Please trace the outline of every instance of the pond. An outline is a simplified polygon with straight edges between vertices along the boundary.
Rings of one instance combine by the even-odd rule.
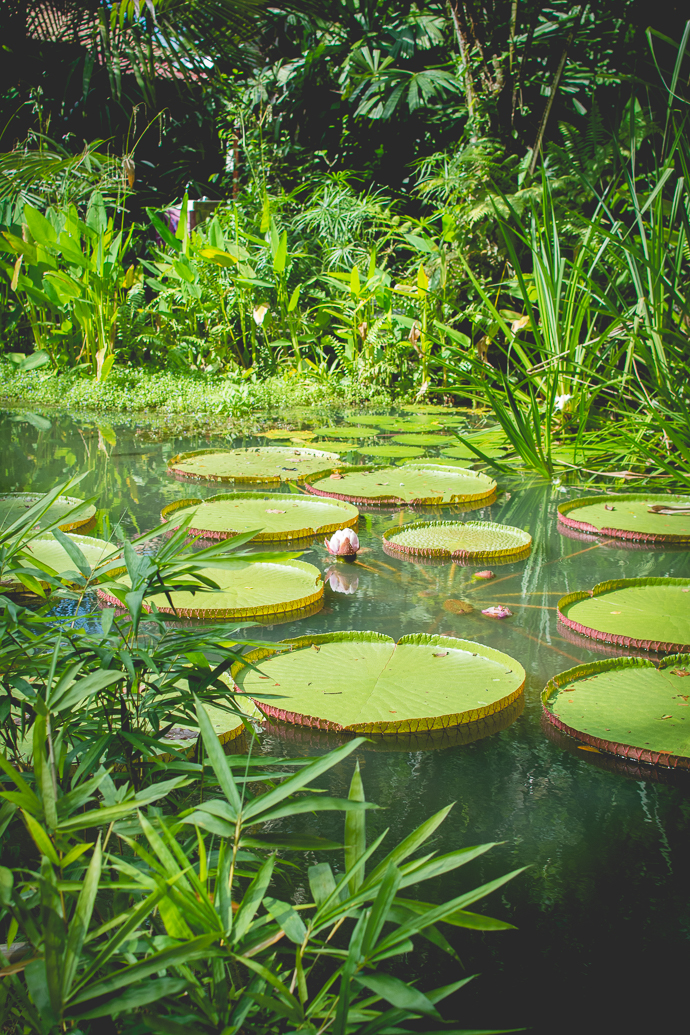
[[[560,595],[608,579],[637,576],[690,576],[690,552],[679,548],[639,547],[583,536],[567,537],[556,529],[556,505],[583,493],[582,487],[555,485],[517,476],[500,476],[497,501],[467,515],[526,528],[534,538],[528,560],[490,566],[497,575],[490,583],[471,580],[476,566],[422,564],[385,555],[380,534],[391,525],[415,519],[420,513],[398,508],[363,511],[358,534],[364,550],[357,565],[340,565],[320,613],[299,621],[251,629],[250,636],[268,639],[339,630],[376,630],[396,638],[414,632],[445,633],[482,642],[517,658],[528,672],[523,705],[506,717],[511,724],[471,743],[443,741],[433,749],[414,741],[365,746],[358,752],[367,797],[383,807],[369,821],[370,836],[390,827],[389,844],[449,802],[457,803],[432,846],[440,852],[489,841],[500,843],[492,851],[437,883],[433,895],[448,898],[520,866],[529,868],[474,909],[513,923],[517,930],[485,935],[463,930],[450,935],[467,975],[480,974],[445,1010],[467,1029],[527,1027],[535,1032],[599,1030],[666,1019],[682,1009],[690,917],[688,895],[690,780],[683,774],[615,761],[581,747],[542,724],[540,694],[549,677],[578,663],[614,654],[556,626],[556,605]],[[72,473],[87,472],[78,495],[99,495],[100,535],[119,528],[128,536],[157,525],[162,506],[186,497],[212,495],[218,488],[170,478],[166,462],[179,451],[216,446],[266,444],[265,438],[167,437],[133,425],[7,413],[0,417],[2,486],[4,491],[46,491]],[[419,976],[423,989],[458,979],[458,964],[422,940],[413,955],[389,964],[401,977]],[[262,750],[291,756],[320,753],[335,743],[326,734],[275,726],[262,736]],[[339,838],[343,820],[323,814],[305,821],[311,831]],[[346,795],[353,757],[331,774],[330,792]],[[514,614],[501,622],[481,615],[482,606],[506,604]],[[302,557],[326,570],[329,556],[317,542]],[[475,610],[461,615],[443,606],[449,600],[469,600]],[[306,895],[299,868],[291,891],[298,902]],[[446,518],[461,508],[445,508],[436,515]]]

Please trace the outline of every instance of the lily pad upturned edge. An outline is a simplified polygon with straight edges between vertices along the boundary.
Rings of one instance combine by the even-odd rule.
[[[77,532],[84,534],[95,527],[97,520],[97,509],[91,503],[78,519],[70,521],[69,512],[64,515],[65,521],[57,526],[62,532]],[[35,504],[43,498],[43,493],[25,492],[1,492],[0,501],[8,499],[19,501],[23,499],[30,498]],[[84,505],[85,501],[79,498],[61,495],[53,501],[52,506],[67,504],[71,507],[76,508]]]
[[[259,532],[251,541],[252,543],[309,540],[316,534],[327,535],[346,527],[357,528],[360,514],[356,514],[347,521],[321,526],[315,530],[311,527],[278,533]],[[204,503],[221,501],[225,499],[256,499],[256,493],[223,493],[208,497],[204,500],[197,498],[176,501],[165,506],[161,512],[161,522],[168,522],[169,516],[176,510],[199,505]],[[190,528],[187,533],[207,539],[229,539],[241,533],[237,531],[219,531]],[[283,499],[295,500],[295,495],[276,494],[271,494],[271,501],[279,502]],[[307,498],[307,494],[300,494],[300,498]]]
[[[549,698],[563,686],[578,679],[586,679],[598,673],[614,669],[642,667],[660,670],[673,666],[690,666],[690,654],[678,653],[667,656],[656,663],[649,659],[633,657],[613,658],[585,663],[562,672],[551,678],[542,692],[541,697],[543,713],[547,721],[562,732],[587,745],[606,753],[648,764],[672,768],[690,769],[690,757],[672,754],[668,752],[649,750],[643,747],[602,739],[570,726],[552,712],[549,707]]]
[[[427,521],[421,520],[407,524],[394,526],[385,530],[382,535],[384,551],[390,555],[404,554],[409,556],[443,560],[462,561],[499,559],[504,560],[508,559],[515,560],[527,558],[531,550],[532,537],[522,529],[493,522],[475,521]],[[406,545],[398,544],[393,541],[395,535],[414,529],[461,525],[479,528],[496,528],[528,537],[528,543],[511,549],[474,551],[462,550],[451,551],[443,547],[437,549],[425,547],[417,548]]]
[[[348,631],[308,635],[279,641],[272,647],[257,648],[243,656],[243,661],[235,662],[230,671],[233,680],[248,661],[253,665],[287,648],[304,647],[328,642],[351,641],[388,642],[388,643],[448,647],[469,651],[488,659],[517,666],[523,675],[519,686],[506,696],[488,704],[462,712],[428,718],[394,720],[383,722],[366,722],[343,726],[315,716],[292,712],[264,701],[252,699],[256,707],[270,719],[332,732],[383,736],[438,731],[473,722],[504,710],[517,701],[524,691],[526,673],[519,661],[502,652],[475,641],[421,633],[403,636],[397,641],[387,635],[372,631]],[[237,692],[244,693],[238,686]]]
[[[202,474],[181,470],[175,465],[196,457],[214,454],[221,454],[229,455],[236,451],[217,448],[191,451],[178,454],[168,461],[167,471],[176,478],[223,483],[242,482],[260,484],[277,484],[285,480],[278,474],[273,473],[259,477],[255,475],[224,475]],[[302,482],[304,478],[324,475],[334,470],[340,462],[340,457],[334,453],[297,445],[289,446],[285,445],[274,448],[307,453],[317,459],[323,456],[324,466],[320,471],[307,473],[290,481]],[[272,448],[267,446],[258,448]]]
[[[690,534],[676,535],[669,533],[650,533],[606,527],[598,528],[590,523],[569,516],[569,512],[605,502],[613,506],[616,502],[655,501],[661,504],[671,502],[668,494],[631,494],[589,496],[563,502],[558,506],[557,515],[559,524],[571,529],[607,537],[647,542],[686,543],[690,542]]]
[[[589,638],[623,647],[663,653],[670,651],[683,651],[690,650],[690,644],[681,644],[672,642],[629,637],[619,634],[606,632],[589,627],[570,619],[563,613],[563,609],[579,601],[601,595],[611,590],[658,585],[689,585],[688,579],[666,578],[642,578],[610,580],[595,585],[591,591],[577,591],[570,593],[559,599],[557,606],[557,621],[568,628]]]
[[[335,491],[327,491],[316,486],[310,482],[305,482],[303,487],[305,491],[316,496],[341,500],[357,506],[448,506],[456,504],[482,501],[488,504],[494,501],[497,490],[496,482],[477,472],[467,472],[480,479],[485,478],[490,484],[484,493],[470,494],[454,494],[449,501],[440,503],[438,497],[422,497],[411,500],[407,500],[392,494],[373,497],[363,497]],[[389,469],[390,465],[371,464],[373,465],[340,466],[336,469],[338,473],[344,476],[350,473],[361,473]],[[445,467],[447,472],[460,469],[434,463],[434,458],[430,458],[428,463],[412,461],[408,464],[402,464],[397,467],[398,472],[411,468],[432,467]]]

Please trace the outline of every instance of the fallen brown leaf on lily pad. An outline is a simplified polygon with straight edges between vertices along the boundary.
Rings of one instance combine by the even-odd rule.
[[[330,475],[330,480],[342,480],[343,476],[339,473],[336,472]]]
[[[604,504],[604,509],[608,511],[614,511],[615,507],[614,506],[609,504]]]
[[[286,512],[285,510],[275,509],[268,509],[267,508],[266,513],[277,514],[285,514]]]
[[[448,612],[455,614],[469,614],[474,610],[473,605],[463,600],[450,598],[443,602],[443,609]]]
[[[672,670],[672,673],[677,676],[682,677],[689,676],[690,672],[686,669],[682,668],[683,669],[676,669]]]
[[[433,653],[434,658],[435,657],[444,657],[449,656],[450,651],[444,651],[446,652],[437,653]]]

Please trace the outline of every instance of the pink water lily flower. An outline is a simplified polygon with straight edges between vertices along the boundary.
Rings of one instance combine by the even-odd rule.
[[[356,532],[350,528],[345,528],[335,532],[330,539],[325,539],[324,544],[330,554],[338,556],[355,556],[360,547],[359,540]]]
[[[482,570],[484,571],[475,572],[472,577],[480,579],[491,579],[495,577],[494,573],[489,570]]]
[[[502,619],[513,615],[508,607],[501,605],[496,605],[483,610],[482,609],[482,614],[493,618]]]

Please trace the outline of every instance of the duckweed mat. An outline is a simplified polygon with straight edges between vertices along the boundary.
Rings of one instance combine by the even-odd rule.
[[[356,528],[359,516],[357,508],[341,500],[321,501],[310,495],[245,493],[217,494],[203,501],[199,499],[180,500],[163,508],[161,515],[162,520],[176,526],[186,517],[191,516],[190,534],[211,538],[229,538],[240,533],[257,530],[252,542],[279,541],[309,538],[317,534],[328,534],[346,527]]]
[[[323,730],[385,736],[445,729],[476,721],[510,706],[522,692],[526,675],[521,665],[507,655],[478,643],[447,637],[422,634],[403,637],[398,643],[381,633],[352,631],[318,635],[283,641],[274,647],[257,649],[246,656],[256,669],[237,663],[231,671],[239,690],[249,695],[264,714],[274,719]]]
[[[571,593],[561,598],[558,603],[558,620],[567,627],[590,638],[625,647],[664,652],[690,649],[690,579],[658,578],[640,578],[607,581],[596,585],[591,592],[584,591]]]
[[[541,696],[545,718],[558,729],[596,749],[629,759],[672,768],[690,768],[690,714],[688,710],[690,695],[690,654],[677,654],[661,660],[658,666],[646,658],[616,658],[580,665],[551,678]]]

